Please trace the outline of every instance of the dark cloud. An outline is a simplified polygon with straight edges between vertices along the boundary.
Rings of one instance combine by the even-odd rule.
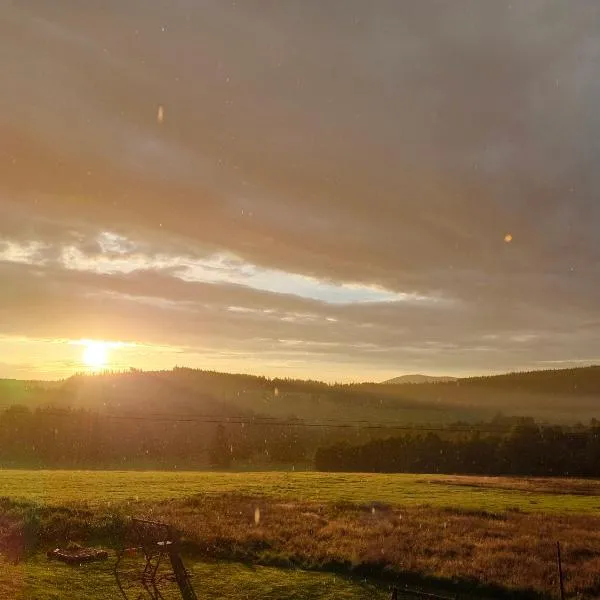
[[[182,347],[185,354],[199,352],[262,361],[297,361],[306,372],[317,371],[325,364],[356,364],[366,373],[404,368],[429,368],[473,371],[536,366],[537,361],[556,361],[567,355],[575,360],[594,355],[599,324],[577,328],[577,318],[566,327],[525,313],[520,320],[499,321],[494,314],[475,306],[466,307],[405,304],[334,305],[278,294],[256,291],[242,286],[185,282],[167,273],[144,271],[131,275],[105,275],[5,264],[0,270],[5,286],[0,294],[0,323],[4,334],[21,335],[23,331],[40,338],[101,338]]]
[[[274,2],[108,1],[97,7],[68,1],[8,3],[0,29],[0,65],[6,85],[0,99],[0,237],[14,242],[41,241],[47,244],[45,272],[33,276],[31,266],[8,267],[13,287],[2,292],[4,324],[16,310],[11,330],[25,334],[36,329],[93,329],[92,323],[126,324],[132,335],[157,330],[161,318],[170,324],[169,341],[195,344],[193,330],[203,331],[211,344],[243,348],[250,338],[302,340],[323,352],[372,364],[419,360],[424,369],[442,364],[457,371],[527,366],[538,360],[583,359],[600,353],[593,335],[600,298],[599,131],[596,106],[600,103],[599,5],[593,0],[579,2],[576,10],[559,0],[426,2]],[[226,251],[262,267],[309,275],[327,281],[377,284],[394,291],[434,296],[446,300],[437,304],[331,305],[234,286],[182,282],[174,270],[107,276],[60,272],[60,249],[71,245],[88,256],[100,253],[98,233],[113,231],[135,242],[138,253],[198,257]],[[47,318],[19,317],[27,303],[49,302]],[[286,312],[320,315],[314,322],[281,321]],[[63,314],[69,293],[79,323]],[[167,301],[143,306],[133,296]],[[179,310],[167,302],[199,304]],[[164,123],[157,123],[157,107],[164,106]],[[363,340],[377,349],[353,347]]]

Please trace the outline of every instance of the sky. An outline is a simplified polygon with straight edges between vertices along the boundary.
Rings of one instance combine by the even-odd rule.
[[[85,340],[104,340],[110,368],[169,368],[179,366],[335,381],[379,380],[411,372],[460,375],[600,363],[600,4],[595,0],[530,0],[523,2],[500,0],[328,0],[106,0],[101,3],[70,0],[0,0],[0,377],[57,379],[85,369]]]

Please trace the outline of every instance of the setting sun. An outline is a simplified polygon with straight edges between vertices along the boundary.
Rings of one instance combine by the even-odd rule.
[[[85,347],[83,354],[83,361],[88,368],[99,369],[107,365],[108,357],[108,344],[101,342],[88,342]]]

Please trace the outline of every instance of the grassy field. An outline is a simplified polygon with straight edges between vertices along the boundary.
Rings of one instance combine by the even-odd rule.
[[[386,585],[372,589],[347,575],[367,575],[372,582],[391,577],[394,582],[432,586],[436,589],[498,595],[502,589],[528,594],[554,594],[556,590],[555,541],[561,540],[568,594],[594,598],[600,594],[600,482],[584,480],[527,479],[412,475],[380,475],[266,472],[262,473],[25,471],[0,471],[0,510],[0,551],[9,555],[10,543],[28,559],[16,566],[1,562],[0,597],[52,599],[81,597],[83,588],[93,582],[98,595],[112,586],[112,576],[105,564],[73,569],[40,559],[40,552],[71,541],[116,547],[125,534],[128,516],[148,517],[169,523],[180,532],[205,597],[285,598],[290,597],[349,598],[380,597]]]
[[[247,495],[258,495],[302,501],[333,502],[346,501],[356,503],[380,502],[405,506],[458,507],[495,512],[513,509],[551,514],[578,513],[595,513],[600,510],[599,484],[578,480],[548,480],[396,474],[333,474],[309,472],[288,472],[240,473],[232,472],[42,471],[0,470],[0,496],[29,500],[51,505],[59,505],[69,502],[83,502],[99,506],[106,506],[133,500],[149,501],[182,498],[201,493],[215,494],[232,493]]]
[[[343,577],[338,575],[268,567],[245,565],[227,562],[188,562],[187,566],[192,575],[198,598],[221,600],[225,598],[252,600],[320,599],[325,600],[383,600],[390,597],[385,586],[371,584],[356,578]],[[112,572],[112,562],[93,563],[79,567],[72,567],[56,562],[49,563],[45,557],[38,555],[16,566],[0,559],[0,597],[13,600],[82,600],[114,600],[121,597]],[[180,600],[181,596],[172,583],[161,587],[165,600]]]

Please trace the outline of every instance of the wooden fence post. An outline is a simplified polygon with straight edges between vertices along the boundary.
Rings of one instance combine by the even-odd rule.
[[[565,596],[564,591],[563,574],[562,567],[561,554],[560,543],[558,540],[556,544],[557,548],[557,562],[558,572],[560,591],[560,600],[564,600]]]

